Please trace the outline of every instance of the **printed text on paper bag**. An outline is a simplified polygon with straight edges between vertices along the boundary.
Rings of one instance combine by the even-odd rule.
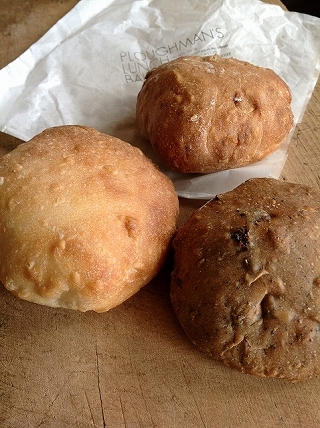
[[[209,28],[208,30],[197,33],[182,40],[176,41],[168,45],[141,51],[124,51],[120,52],[121,65],[126,83],[143,82],[146,74],[149,70],[167,62],[179,56],[195,54],[204,55],[212,55],[216,53],[226,57],[232,54],[226,51],[228,47],[228,43],[219,43],[226,36],[221,28]],[[212,41],[218,41],[219,45],[212,46]],[[205,47],[200,48],[205,44]]]

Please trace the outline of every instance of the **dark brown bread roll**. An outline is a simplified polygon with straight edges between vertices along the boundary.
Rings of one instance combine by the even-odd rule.
[[[148,72],[145,81],[137,99],[136,114],[138,127],[142,136],[150,141],[155,151],[166,165],[171,169],[186,173],[206,173],[240,167],[260,160],[276,150],[287,137],[293,125],[293,116],[291,108],[291,94],[287,85],[274,71],[231,58],[226,59],[216,55],[207,57],[193,56],[181,57]]]
[[[91,128],[78,126],[63,126],[48,129],[3,157],[0,162],[0,280],[8,290],[23,299],[49,306],[103,312],[121,303],[135,293],[158,273],[167,254],[176,225],[178,214],[178,199],[171,181],[138,149],[118,139],[101,133]]]
[[[249,180],[232,191],[217,197],[195,212],[187,223],[179,229],[173,243],[175,254],[175,262],[171,286],[171,298],[173,307],[178,319],[189,338],[198,348],[215,359],[233,368],[253,375],[283,378],[294,381],[300,380],[320,374],[320,191],[305,186],[265,178]]]

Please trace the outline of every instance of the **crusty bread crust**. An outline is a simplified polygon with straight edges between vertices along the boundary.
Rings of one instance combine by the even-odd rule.
[[[142,88],[138,95],[136,109],[137,124],[142,136],[150,141],[155,151],[166,165],[171,169],[186,173],[206,173],[240,167],[260,160],[276,150],[287,137],[293,125],[293,116],[291,108],[291,93],[288,86],[274,71],[232,58],[222,58],[216,55],[207,57],[193,56],[181,57],[148,72]]]
[[[136,292],[156,275],[164,262],[176,225],[178,213],[178,199],[171,181],[153,165],[141,151],[118,139],[101,133],[91,128],[78,126],[63,126],[46,130],[27,143],[21,145],[0,160],[0,279],[9,291],[23,299],[50,306],[103,312],[119,304]]]
[[[309,187],[265,178],[249,180],[231,192],[218,196],[194,213],[189,221],[178,231],[173,243],[175,254],[175,263],[171,286],[171,301],[177,317],[189,338],[197,347],[215,359],[233,368],[253,375],[283,378],[293,381],[300,380],[320,374],[320,192]]]

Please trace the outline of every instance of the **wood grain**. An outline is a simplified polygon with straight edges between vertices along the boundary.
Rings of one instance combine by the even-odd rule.
[[[319,78],[310,101],[307,106],[302,122],[297,125],[288,150],[288,157],[281,175],[283,180],[306,184],[320,189],[320,80]]]
[[[195,349],[185,337],[172,312],[169,297],[170,261],[158,277],[125,303],[105,314],[80,313],[69,310],[48,308],[19,300],[0,286],[0,428],[31,428],[146,427],[182,428],[281,427],[320,427],[320,387],[319,378],[295,384],[275,379],[261,379],[235,372],[213,361]],[[24,2],[17,0],[0,0],[1,17],[0,22],[0,67],[4,66],[18,56],[34,42],[78,1],[35,0]],[[302,122],[296,128],[281,179],[309,184],[320,188],[320,116],[320,82],[318,82]],[[193,211],[205,202],[181,199],[180,224],[184,223]],[[0,137],[0,145],[8,150],[20,142],[2,133]],[[272,0],[272,4],[281,4],[276,0]]]

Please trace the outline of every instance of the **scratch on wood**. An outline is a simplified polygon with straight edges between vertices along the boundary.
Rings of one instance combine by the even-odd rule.
[[[105,428],[107,427],[105,419],[103,404],[102,396],[101,392],[100,375],[99,357],[98,353],[97,344],[95,349],[96,353],[96,362],[97,376],[98,388],[100,403],[101,409],[101,413],[103,424],[103,428]]]
[[[128,427],[127,426],[125,418],[125,415],[124,408],[121,396],[119,396],[120,405],[121,409],[121,413],[124,425],[124,427]]]
[[[92,421],[94,426],[95,426],[94,416],[93,415],[91,407],[89,401],[86,391],[84,391],[85,398],[88,406],[91,418]]]
[[[46,419],[49,415],[50,417],[51,409],[52,407],[60,395],[63,390],[65,386],[69,381],[69,379],[67,379],[59,389],[55,396],[54,397],[51,401],[51,402],[48,406],[48,408],[46,412],[44,414],[41,420],[37,425],[36,428],[39,428],[48,421]]]
[[[186,385],[191,397],[192,397],[193,401],[198,412],[201,423],[204,428],[208,428],[207,427],[204,421],[197,401],[192,390],[189,387],[190,382],[188,380],[186,374],[186,365],[184,364],[182,364],[182,372]]]
[[[148,408],[148,405],[146,397],[144,393],[144,392],[141,380],[141,374],[140,372],[136,370],[134,362],[133,362],[131,353],[130,348],[129,348],[128,352],[130,360],[130,364],[132,373],[134,373],[137,380],[138,387],[143,401],[144,405],[146,411],[149,416],[150,420],[150,427],[155,427],[156,425],[154,422],[153,417]]]

